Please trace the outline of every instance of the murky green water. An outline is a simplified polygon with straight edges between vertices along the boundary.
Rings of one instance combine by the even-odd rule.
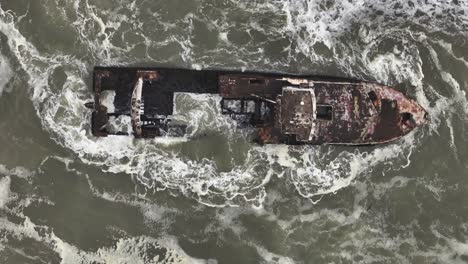
[[[0,263],[320,263],[468,263],[468,97],[468,3],[464,1],[393,1],[225,0],[130,1],[72,0],[0,0]],[[95,138],[89,133],[89,113],[83,104],[91,98],[91,72],[95,65],[165,66],[259,70],[341,76],[373,80],[393,86],[414,98],[430,112],[431,123],[394,144],[370,148],[259,146],[250,144],[246,135],[216,110],[217,97],[181,95],[175,100],[180,119],[190,122],[190,135],[183,140],[165,139],[142,141],[119,137]]]

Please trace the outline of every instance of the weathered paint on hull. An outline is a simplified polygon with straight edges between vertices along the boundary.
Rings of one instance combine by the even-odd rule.
[[[170,134],[183,135],[183,127],[171,124],[170,119],[173,109],[174,92],[219,94],[223,98],[220,105],[222,113],[237,119],[241,117],[249,125],[256,129],[255,141],[261,144],[322,144],[373,145],[393,141],[407,134],[415,128],[427,122],[427,112],[416,102],[390,87],[376,83],[339,78],[271,73],[222,71],[218,70],[193,70],[181,69],[96,67],[94,71],[93,85],[95,94],[95,101],[86,105],[93,109],[92,122],[92,131],[95,136],[105,136],[111,134],[128,134],[120,132],[111,132],[106,127],[109,118],[124,115],[131,117],[134,137],[149,138]],[[116,91],[113,103],[114,110],[111,114],[102,103],[102,93],[107,90]]]

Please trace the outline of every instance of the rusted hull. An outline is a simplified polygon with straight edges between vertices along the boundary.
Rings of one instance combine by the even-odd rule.
[[[175,136],[183,136],[184,127],[172,124],[171,117],[173,113],[174,93],[202,93],[219,94],[222,98],[220,106],[223,114],[236,118],[242,117],[247,125],[255,128],[254,141],[263,144],[324,144],[369,145],[384,143],[400,138],[427,121],[427,112],[416,102],[390,87],[376,83],[338,78],[267,73],[221,71],[217,70],[205,70],[167,69],[96,67],[94,71],[93,85],[95,94],[95,101],[86,105],[93,109],[92,122],[92,131],[95,136],[106,136],[110,134],[125,135],[132,135],[138,138],[148,138],[168,135]],[[108,127],[109,119],[127,115],[131,120],[132,131],[110,131]],[[112,110],[103,105],[103,94],[110,90],[115,94],[111,103]]]

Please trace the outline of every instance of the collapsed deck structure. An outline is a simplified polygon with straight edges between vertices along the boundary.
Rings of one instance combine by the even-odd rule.
[[[217,94],[222,97],[219,106],[224,114],[232,117],[255,130],[254,141],[263,144],[320,144],[373,145],[388,142],[400,138],[427,121],[428,117],[427,113],[418,103],[392,88],[378,83],[347,79],[270,73],[154,68],[95,67],[93,78],[94,101],[85,105],[92,110],[92,132],[95,136],[122,135],[132,134],[137,138],[150,138],[168,135],[175,136],[184,136],[183,127],[170,121],[174,106],[174,93],[200,93]],[[132,132],[110,131],[108,127],[109,118],[128,116],[131,120]],[[103,94],[107,91],[113,91],[112,111],[103,104]]]

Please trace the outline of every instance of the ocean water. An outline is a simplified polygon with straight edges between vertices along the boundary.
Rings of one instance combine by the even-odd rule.
[[[468,2],[461,0],[446,1],[426,0],[323,0],[174,0],[170,1],[118,0],[0,0],[0,263],[468,263]],[[221,115],[216,106],[221,98],[215,96],[180,94],[176,96],[176,118],[190,123],[186,137],[143,140],[114,136],[95,138],[90,133],[90,112],[82,105],[91,99],[91,76],[94,65],[153,66],[235,69],[330,75],[371,80],[393,86],[419,102],[430,114],[431,122],[397,142],[375,147],[359,147],[257,145],[249,143],[246,132],[238,129],[235,122]]]

